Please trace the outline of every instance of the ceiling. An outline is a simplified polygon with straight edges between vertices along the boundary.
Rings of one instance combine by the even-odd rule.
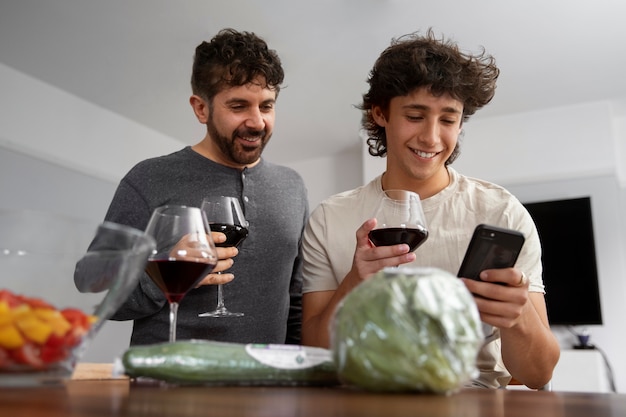
[[[597,100],[621,100],[626,97],[626,23],[626,3],[622,0],[528,0],[522,1],[476,0],[423,1],[417,0],[201,0],[52,0],[0,0],[0,62],[13,68],[158,131],[185,144],[197,143],[205,133],[188,106],[190,70],[195,46],[226,26],[257,33],[280,55],[287,75],[278,101],[276,129],[265,155],[275,162],[284,163],[325,156],[359,146],[360,112],[355,108],[367,88],[366,79],[373,62],[393,37],[430,27],[437,33],[456,40],[464,50],[478,51],[482,45],[495,56],[502,71],[494,101],[474,117],[479,118]],[[36,104],[36,91],[31,93]]]

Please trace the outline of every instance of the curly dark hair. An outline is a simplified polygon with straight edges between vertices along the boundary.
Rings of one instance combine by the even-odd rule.
[[[275,51],[268,49],[266,42],[251,32],[239,32],[233,29],[227,28],[218,32],[209,43],[205,41],[196,47],[191,80],[192,92],[211,103],[214,96],[225,88],[244,85],[253,81],[258,77],[262,77],[265,83],[264,87],[268,87],[279,93],[284,74],[280,59]]]
[[[406,95],[421,87],[427,87],[431,93],[437,96],[448,94],[463,103],[462,121],[467,121],[476,111],[490,102],[494,95],[499,71],[495,64],[495,58],[486,54],[484,47],[480,54],[473,55],[461,52],[456,44],[449,40],[437,39],[430,28],[424,37],[415,32],[393,39],[390,46],[384,50],[375,63],[368,77],[369,91],[363,95],[363,101],[359,108],[363,111],[362,126],[368,135],[369,154],[384,157],[387,151],[385,129],[376,123],[372,115],[373,106],[378,106],[386,111],[392,98]],[[458,156],[460,152],[458,142],[457,146],[445,165],[452,163]]]

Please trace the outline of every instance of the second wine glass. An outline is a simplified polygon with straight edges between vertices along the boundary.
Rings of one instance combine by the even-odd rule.
[[[170,319],[169,341],[173,343],[176,339],[176,329],[178,305],[187,293],[193,288],[209,273],[213,270],[217,263],[217,257],[215,247],[211,237],[209,225],[199,208],[182,206],[165,206],[155,209],[149,221],[145,233],[153,237],[156,243],[156,248],[149,257],[146,268],[146,272],[155,284],[159,287],[166,297],[170,307]]]
[[[248,223],[245,219],[239,200],[235,197],[220,196],[218,197],[210,197],[204,198],[201,207],[204,212],[209,223],[212,231],[220,232],[226,234],[226,241],[215,245],[222,247],[238,246],[244,241],[248,234]],[[199,317],[239,317],[244,315],[244,313],[238,312],[232,312],[227,309],[224,302],[223,285],[221,284],[217,286],[218,300],[216,309],[212,311],[200,314]]]
[[[404,243],[409,245],[411,253],[427,240],[428,233],[419,195],[413,192],[404,190],[385,190],[382,198],[377,207],[374,216],[377,220],[377,227],[369,232],[369,239],[376,246],[386,246]]]

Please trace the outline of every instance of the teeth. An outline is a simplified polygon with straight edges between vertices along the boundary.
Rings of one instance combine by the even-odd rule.
[[[425,152],[417,150],[418,151],[413,151],[419,156],[425,158],[431,158],[435,156],[437,154],[434,152]]]

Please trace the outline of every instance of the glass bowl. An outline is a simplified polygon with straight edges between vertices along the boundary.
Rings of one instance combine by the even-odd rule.
[[[76,365],[101,327],[130,295],[144,269],[149,254],[155,248],[154,239],[135,229],[109,222],[98,223],[39,211],[0,209],[0,387],[58,384],[71,377]]]

